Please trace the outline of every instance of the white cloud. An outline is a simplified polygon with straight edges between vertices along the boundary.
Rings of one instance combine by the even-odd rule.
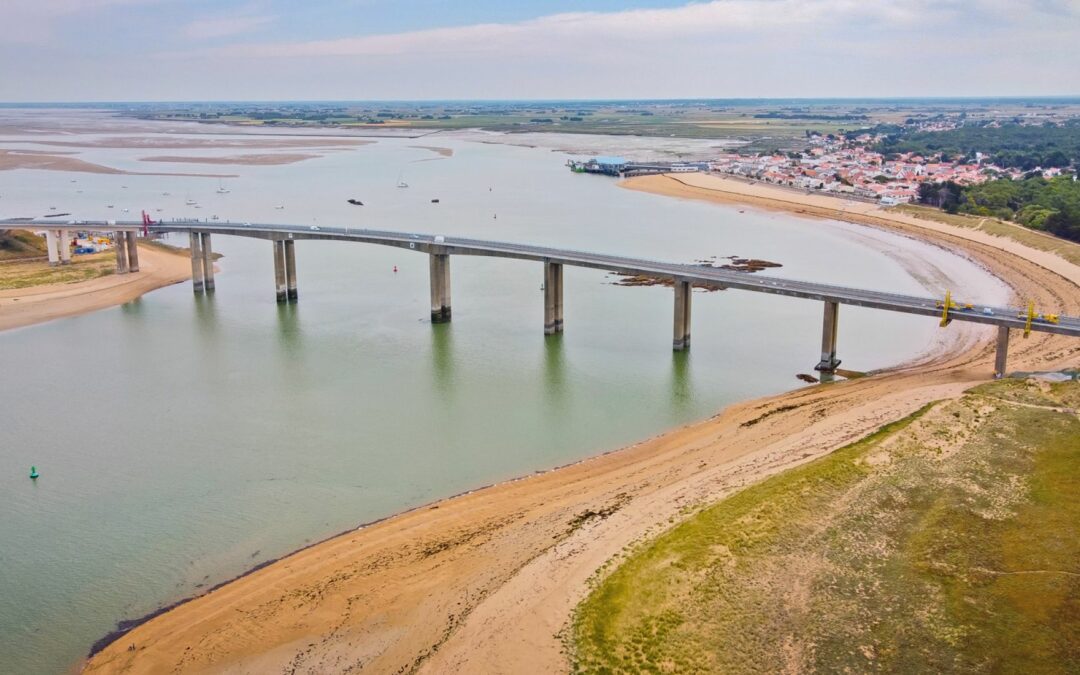
[[[357,56],[501,52],[576,47],[588,50],[591,41],[602,41],[618,46],[636,42],[652,42],[713,37],[720,40],[731,34],[768,36],[770,31],[801,30],[822,33],[836,29],[932,30],[943,24],[967,20],[981,21],[995,16],[1030,23],[1052,12],[1076,13],[1080,0],[715,0],[664,9],[643,9],[609,12],[578,12],[549,15],[530,20],[508,23],[489,23],[386,34],[307,41],[244,45],[222,48],[227,55],[256,57]]]
[[[189,38],[199,40],[213,39],[232,36],[256,31],[274,22],[277,17],[266,15],[249,15],[242,15],[209,17],[193,21],[184,26],[182,33]]]

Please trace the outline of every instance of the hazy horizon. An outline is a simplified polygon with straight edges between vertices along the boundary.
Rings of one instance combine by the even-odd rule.
[[[0,82],[0,102],[346,101],[795,99],[818,98],[1058,97],[1080,93],[1080,51],[1068,46],[1080,42],[1080,0],[710,0],[594,0],[588,4],[572,0],[530,0],[512,3],[478,0],[464,5],[437,0],[323,0],[298,6],[281,0],[6,0],[0,8],[0,56],[11,65]]]

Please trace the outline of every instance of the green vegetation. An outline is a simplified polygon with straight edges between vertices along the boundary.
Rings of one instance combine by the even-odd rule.
[[[109,275],[115,273],[115,254],[110,251],[93,254],[73,256],[71,265],[50,266],[47,261],[23,261],[0,265],[0,290],[20,289],[49,284],[75,283]]]
[[[21,230],[2,230],[0,234],[0,260],[13,260],[27,258],[46,257],[47,253],[45,239],[27,231]]]
[[[1012,222],[1003,221],[997,218],[976,216],[959,213],[948,213],[936,208],[914,204],[902,204],[889,208],[918,218],[922,218],[960,227],[978,229],[992,235],[1009,238],[1035,249],[1051,252],[1075,264],[1080,266],[1080,244],[1076,243],[1025,227]]]
[[[1080,241],[1080,183],[1071,175],[1063,175],[1048,179],[1035,175],[1022,180],[998,179],[975,185],[960,186],[953,182],[937,183],[924,183],[919,186],[919,202],[938,206],[950,213],[958,212],[1015,221],[1027,227],[1048,232],[1073,241]]]
[[[976,151],[987,155],[994,164],[1004,168],[1017,168],[1027,172],[1036,168],[1067,167],[1072,163],[1080,164],[1080,120],[1072,119],[1059,124],[1023,125],[1015,122],[998,125],[982,124],[969,124],[953,129],[941,131],[898,131],[887,136],[875,149],[883,154],[913,152],[928,157],[943,155],[950,159],[967,157],[973,160]]]
[[[577,673],[924,672],[1076,672],[1080,665],[1080,470],[1080,384],[1004,381],[982,386],[958,400],[936,404],[828,456],[770,478],[701,511],[630,554],[578,607],[573,628],[572,658]]]

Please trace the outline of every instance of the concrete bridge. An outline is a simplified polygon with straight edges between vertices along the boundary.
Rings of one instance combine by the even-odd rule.
[[[542,262],[544,266],[544,334],[563,332],[563,266],[568,265],[596,269],[629,276],[647,276],[671,282],[674,288],[673,348],[680,351],[690,347],[692,287],[741,290],[800,298],[823,302],[822,356],[814,369],[832,374],[840,364],[837,354],[839,306],[850,305],[934,317],[946,325],[953,320],[998,326],[995,376],[1000,377],[1005,374],[1010,330],[1033,331],[1080,337],[1080,318],[1045,313],[1037,316],[1031,309],[961,305],[942,299],[905,295],[780,278],[700,266],[513,243],[424,234],[341,227],[192,221],[149,224],[150,233],[188,233],[190,241],[193,287],[196,293],[214,290],[211,235],[218,234],[264,239],[271,242],[275,273],[275,291],[278,302],[297,302],[298,294],[295,242],[299,240],[329,240],[376,244],[407,249],[429,255],[430,272],[431,321],[435,323],[451,321],[450,255],[489,256]],[[34,221],[0,221],[0,229],[52,230],[63,240],[66,230],[116,231],[118,272],[138,271],[136,236],[145,226],[136,222],[82,221],[65,224],[57,232],[57,223]]]

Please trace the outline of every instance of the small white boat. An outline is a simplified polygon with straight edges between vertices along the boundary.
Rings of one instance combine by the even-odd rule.
[[[107,208],[111,209],[114,208],[114,205],[107,205]]]
[[[231,192],[230,190],[226,189],[223,185],[223,184],[219,179],[219,186],[217,190],[215,191],[219,194],[227,194]]]
[[[273,207],[278,210],[282,210],[286,207],[283,205],[277,205]]]
[[[403,179],[403,174],[399,174],[398,180],[396,186],[396,187],[401,188],[407,188],[410,186]]]

